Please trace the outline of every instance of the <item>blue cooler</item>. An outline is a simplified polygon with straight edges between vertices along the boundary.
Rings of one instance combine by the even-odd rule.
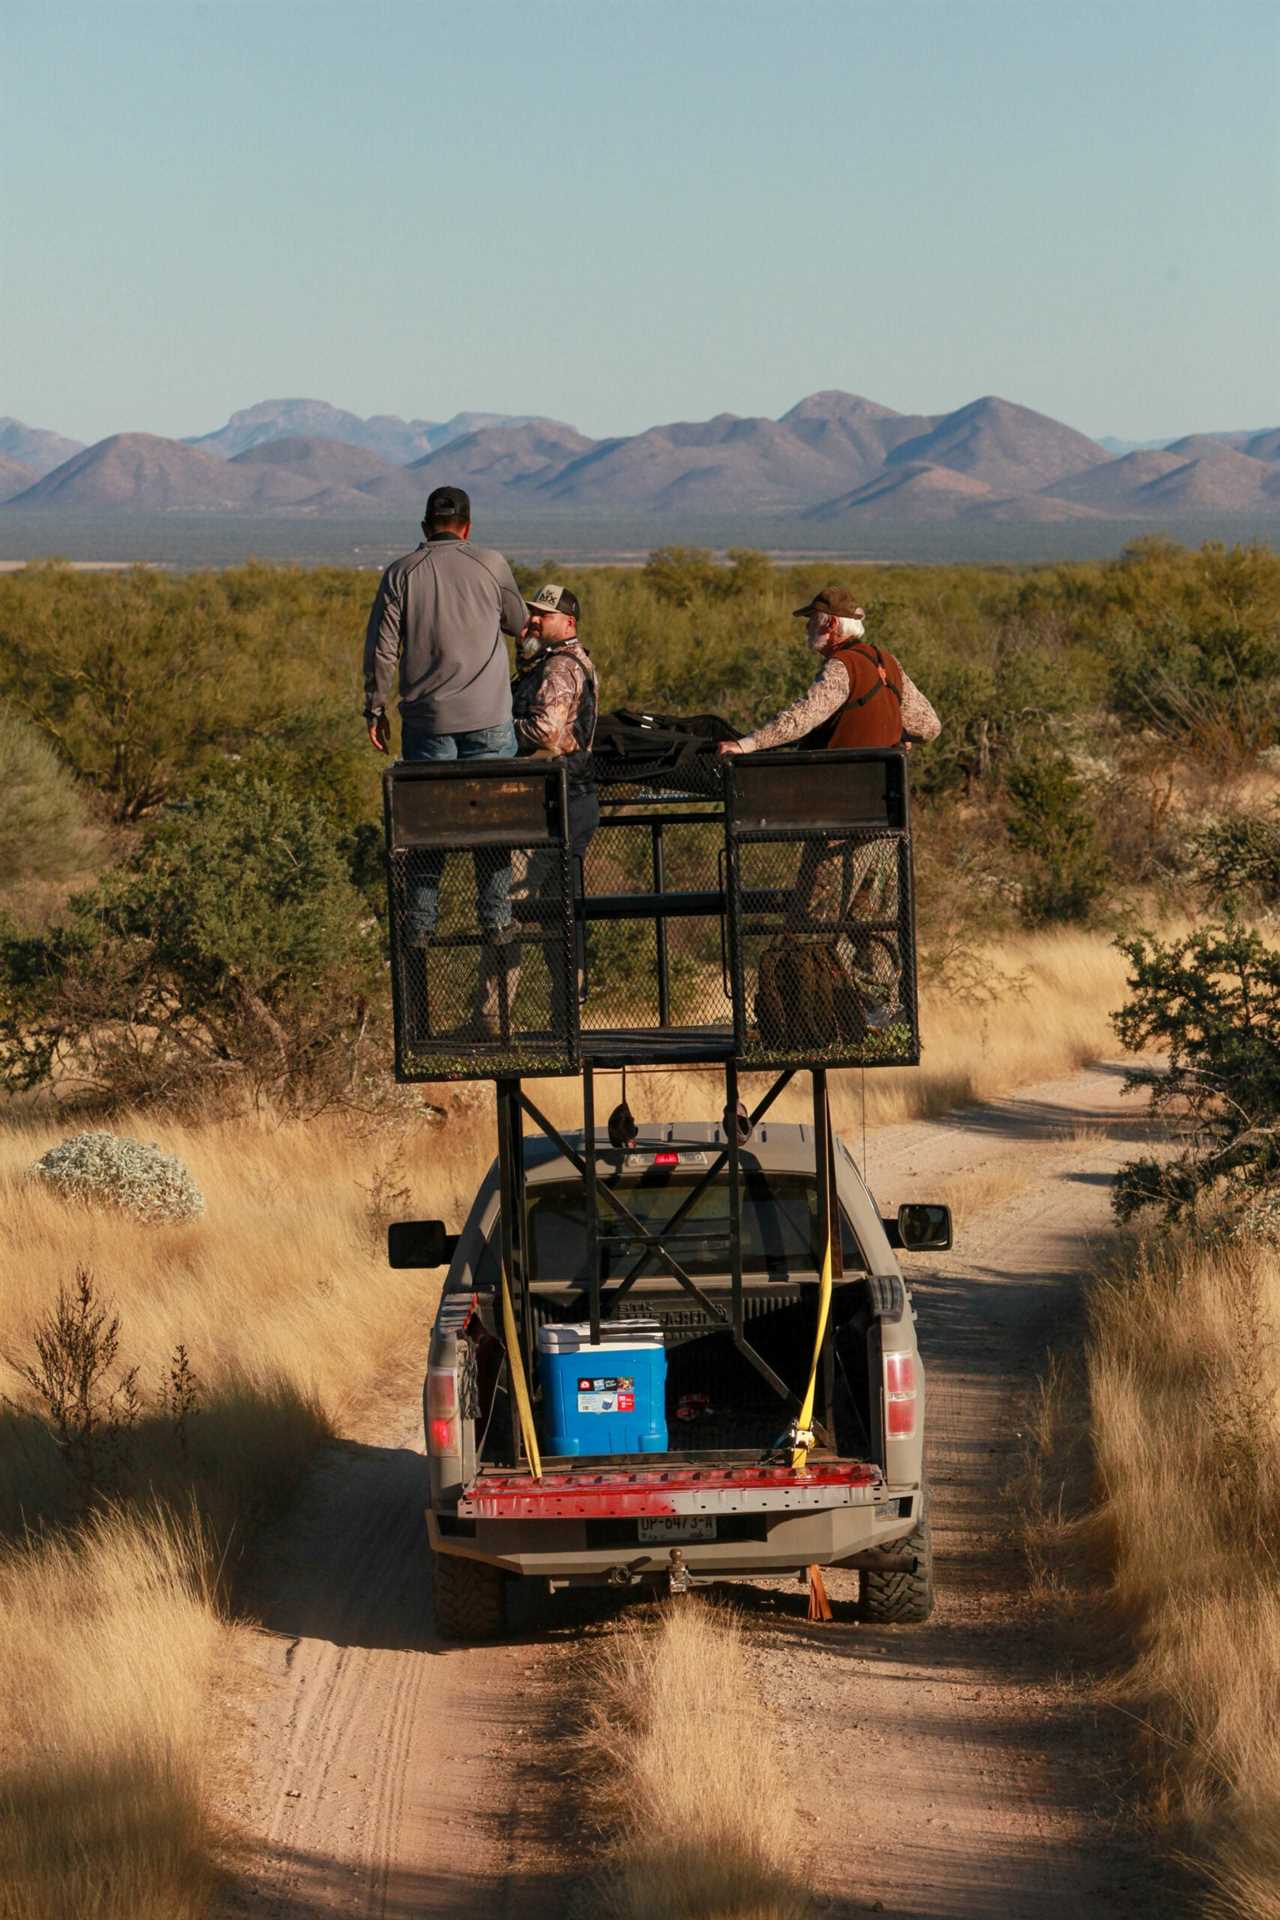
[[[626,1323],[604,1323],[598,1342],[591,1342],[589,1323],[545,1324],[538,1330],[539,1372],[543,1395],[543,1444],[548,1454],[601,1456],[667,1452],[668,1441],[665,1411],[666,1363],[662,1329],[658,1322],[639,1320]]]

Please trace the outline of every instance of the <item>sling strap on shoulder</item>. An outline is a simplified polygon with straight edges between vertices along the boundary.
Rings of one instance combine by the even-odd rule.
[[[852,652],[857,651],[874,666],[877,674],[877,681],[866,693],[846,703],[850,708],[857,710],[864,706],[882,690],[886,690],[896,698],[901,706],[901,692],[889,679],[884,664],[883,656],[879,648],[870,642],[856,642],[844,651]]]

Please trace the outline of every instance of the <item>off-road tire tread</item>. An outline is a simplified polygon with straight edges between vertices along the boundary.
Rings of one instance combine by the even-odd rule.
[[[433,1555],[432,1595],[434,1623],[441,1637],[454,1641],[475,1642],[494,1639],[502,1634],[506,1626],[506,1597],[507,1577],[503,1570],[483,1562],[435,1551]]]
[[[921,1624],[931,1616],[935,1597],[930,1522],[925,1513],[916,1529],[903,1541],[894,1543],[895,1548],[908,1547],[916,1553],[918,1564],[915,1573],[863,1570],[860,1575],[859,1614],[864,1621],[875,1624]]]

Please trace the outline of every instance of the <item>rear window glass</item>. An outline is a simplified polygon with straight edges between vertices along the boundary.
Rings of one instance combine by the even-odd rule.
[[[743,1170],[742,1238],[744,1274],[782,1279],[795,1272],[813,1272],[821,1266],[815,1182],[802,1176],[770,1176]],[[535,1281],[588,1284],[584,1187],[575,1182],[529,1188],[532,1277]],[[677,1237],[696,1232],[713,1236],[712,1244],[674,1246],[674,1257],[693,1276],[725,1275],[728,1271],[729,1194],[727,1184],[718,1181],[702,1191],[675,1231]],[[610,1183],[646,1233],[662,1232],[696,1183],[696,1177],[654,1172]],[[645,1250],[633,1240],[613,1238],[633,1232],[602,1198],[598,1203],[601,1233],[612,1237],[602,1248],[601,1279],[621,1280]],[[852,1227],[840,1213],[845,1271],[860,1269],[864,1263]],[[497,1247],[490,1242],[475,1277],[482,1288],[497,1285]],[[658,1255],[650,1252],[641,1273],[657,1275],[669,1271]]]

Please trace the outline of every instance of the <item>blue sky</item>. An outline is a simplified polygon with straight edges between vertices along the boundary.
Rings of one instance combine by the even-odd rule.
[[[1280,9],[1270,0],[769,0],[479,0],[471,6],[282,4],[275,0],[76,5],[7,0],[0,144],[0,315],[4,344],[0,410],[89,440],[125,428],[191,435],[265,396],[314,395],[355,410],[443,418],[462,408],[546,412],[596,435],[722,411],[776,415],[813,388],[845,387],[904,410],[942,411],[993,391],[1093,431],[1144,437],[1280,421]]]

